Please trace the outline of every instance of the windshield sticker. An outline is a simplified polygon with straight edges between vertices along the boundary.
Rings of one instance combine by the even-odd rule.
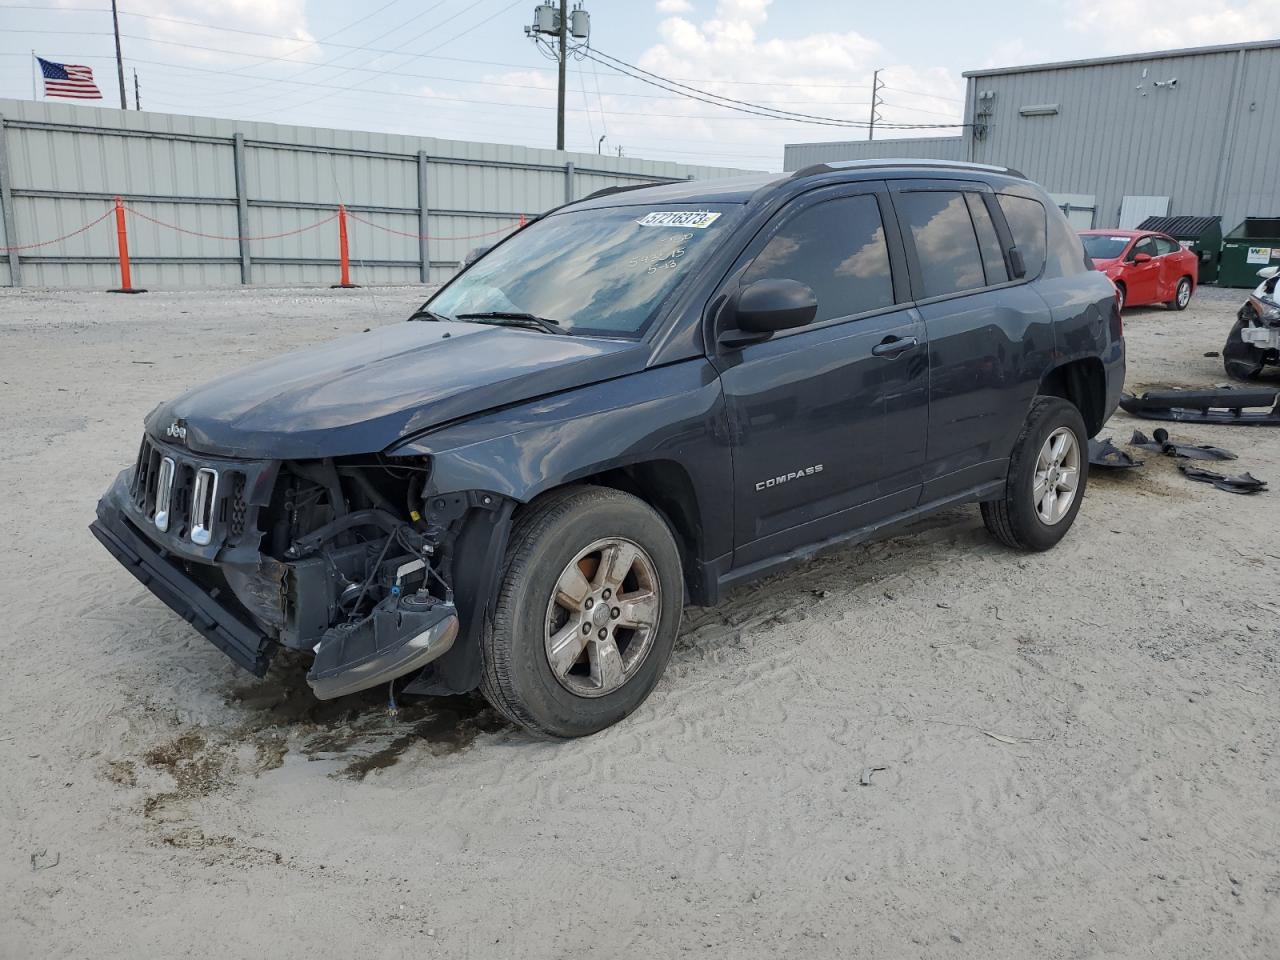
[[[630,258],[627,262],[631,265],[646,265],[646,272],[653,275],[659,268],[676,269],[677,261],[687,253],[684,244],[695,237],[691,232],[679,235],[668,235],[657,241],[651,249]]]
[[[721,216],[720,212],[703,211],[656,211],[647,214],[636,222],[642,226],[652,226],[703,229],[707,228]]]
[[[1115,242],[1126,242],[1131,238],[1123,236],[1113,236],[1108,239]]]

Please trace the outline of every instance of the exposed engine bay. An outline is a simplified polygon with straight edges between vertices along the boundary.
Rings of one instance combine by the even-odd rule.
[[[230,638],[210,636],[226,653],[261,676],[278,645],[315,654],[307,679],[317,697],[328,700],[417,672],[452,648],[460,627],[454,596],[452,547],[460,525],[472,506],[492,506],[493,496],[453,495],[423,500],[429,465],[424,459],[394,460],[381,456],[303,461],[235,462],[201,456],[147,437],[133,469],[123,474],[101,506],[94,532],[119,557],[116,519],[109,508],[119,506],[125,522],[157,547],[175,576],[199,589],[244,628],[220,624]],[[134,543],[135,572],[168,577]],[[199,616],[161,596],[200,629]],[[244,634],[257,634],[253,645]]]

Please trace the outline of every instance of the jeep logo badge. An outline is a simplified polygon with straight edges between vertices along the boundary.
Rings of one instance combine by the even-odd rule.
[[[185,442],[187,434],[187,428],[181,419],[175,421],[165,430],[165,436]]]

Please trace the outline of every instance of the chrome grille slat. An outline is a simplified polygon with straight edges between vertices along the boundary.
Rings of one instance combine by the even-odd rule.
[[[157,529],[163,532],[169,530],[173,482],[176,469],[175,461],[169,457],[164,457],[161,461],[157,472],[154,493],[154,522]]]
[[[190,540],[198,545],[205,546],[211,542],[212,537],[213,523],[216,516],[216,503],[218,483],[218,473],[211,468],[204,467],[196,471],[189,516],[190,522]]]
[[[252,528],[253,509],[247,500],[248,485],[257,465],[202,457],[147,436],[142,441],[128,487],[128,499],[136,517],[169,537],[203,547],[235,546],[256,532]]]

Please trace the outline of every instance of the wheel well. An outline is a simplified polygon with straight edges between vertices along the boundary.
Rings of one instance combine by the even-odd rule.
[[[579,479],[574,482],[593,484],[617,489],[635,496],[659,512],[667,523],[679,549],[690,599],[696,600],[699,590],[698,561],[702,556],[700,507],[691,478],[678,462],[667,460],[655,460],[630,465]]]
[[[1052,370],[1042,379],[1038,394],[1059,397],[1073,403],[1080,412],[1090,437],[1095,436],[1102,429],[1106,413],[1106,377],[1102,362],[1096,358],[1084,358],[1063,365]]]

